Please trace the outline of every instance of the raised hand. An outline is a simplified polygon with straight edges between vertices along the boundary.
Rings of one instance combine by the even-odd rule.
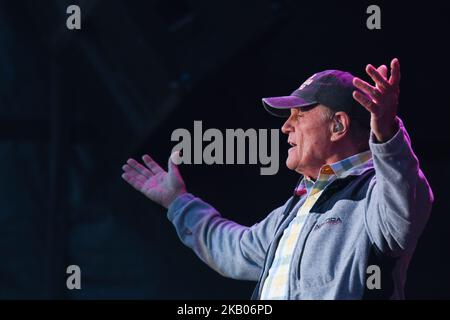
[[[364,94],[358,91],[353,91],[353,98],[357,101],[371,113],[371,129],[375,136],[378,142],[386,142],[398,131],[398,124],[396,119],[398,104],[400,76],[400,61],[396,58],[391,61],[391,74],[388,80],[388,71],[386,66],[382,65],[377,69],[370,64],[366,68],[366,72],[374,82],[375,86],[371,85],[357,77],[354,78],[353,83],[357,88],[361,90]]]
[[[122,178],[137,190],[153,201],[161,205],[166,208],[168,208],[175,198],[184,193],[186,193],[186,187],[178,168],[174,161],[180,155],[174,152],[169,159],[168,164],[168,173],[163,169],[148,155],[144,155],[142,158],[145,166],[133,159],[129,159],[126,164],[122,167],[123,171]]]

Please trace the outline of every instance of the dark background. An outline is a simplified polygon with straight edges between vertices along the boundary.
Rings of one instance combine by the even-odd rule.
[[[370,2],[262,0],[246,1],[192,1],[186,0],[128,1],[0,0],[0,299],[87,298],[185,299],[250,298],[254,284],[224,278],[212,271],[179,241],[163,210],[121,180],[121,166],[130,157],[138,158],[148,152],[165,167],[174,142],[169,141],[172,131],[179,127],[193,131],[193,120],[202,120],[204,128],[279,128],[283,121],[266,114],[261,105],[261,97],[288,94],[315,72],[326,69],[344,69],[366,79],[364,68],[367,63],[387,65],[394,56],[400,58],[402,75],[399,113],[410,133],[415,151],[436,197],[431,218],[419,243],[410,267],[406,292],[409,299],[450,298],[449,213],[448,189],[450,157],[448,63],[449,6],[440,1],[412,2]],[[257,222],[289,197],[298,176],[284,167],[287,148],[284,137],[280,137],[280,170],[276,176],[260,176],[260,165],[195,165],[181,167],[189,191],[211,203],[226,217],[246,225]],[[82,9],[82,31],[69,31],[66,27],[66,7],[77,3]],[[66,266],[78,264],[82,272],[82,290],[65,290]],[[371,4],[379,4],[382,15],[382,30],[366,29],[366,8]]]

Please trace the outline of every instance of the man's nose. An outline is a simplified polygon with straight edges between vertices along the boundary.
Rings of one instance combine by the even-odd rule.
[[[281,131],[285,134],[289,134],[289,133],[292,129],[292,127],[290,123],[290,116],[285,122],[281,128]]]

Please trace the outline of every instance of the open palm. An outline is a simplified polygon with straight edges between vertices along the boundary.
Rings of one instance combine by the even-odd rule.
[[[169,160],[167,172],[163,169],[148,155],[144,155],[142,158],[145,166],[133,159],[129,159],[126,164],[122,167],[123,171],[122,178],[148,198],[166,208],[170,205],[175,198],[186,192],[185,184],[179,171],[172,159],[173,155]]]

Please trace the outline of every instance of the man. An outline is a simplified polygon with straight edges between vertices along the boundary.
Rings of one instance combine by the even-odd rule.
[[[289,96],[263,99],[264,107],[273,114],[288,117],[282,128],[290,145],[286,166],[302,175],[293,195],[283,206],[274,210],[262,221],[250,227],[245,227],[225,219],[211,206],[187,192],[177,167],[170,158],[167,173],[146,154],[143,158],[146,167],[131,159],[123,166],[125,180],[152,200],[168,208],[168,217],[174,225],[181,240],[206,263],[221,274],[232,278],[259,281],[252,297],[258,299],[403,299],[408,265],[431,210],[433,194],[411,148],[409,137],[401,120],[396,116],[399,92],[400,68],[398,59],[392,59],[390,77],[385,65],[378,68],[368,65],[366,71],[373,81],[374,86],[343,71],[329,70],[313,75]]]

